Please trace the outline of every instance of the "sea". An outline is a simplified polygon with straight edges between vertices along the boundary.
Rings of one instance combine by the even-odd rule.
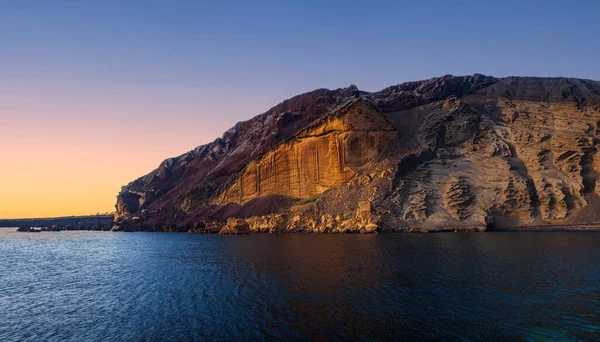
[[[197,235],[174,233],[129,233],[78,231],[18,233],[13,229],[0,229],[0,341],[262,341],[266,340],[307,341],[579,341],[600,340],[600,233],[572,232],[538,233],[465,233],[342,235],[294,234],[255,234],[239,236]]]

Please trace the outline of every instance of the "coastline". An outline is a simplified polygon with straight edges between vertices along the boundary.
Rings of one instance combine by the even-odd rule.
[[[579,231],[600,232],[600,224],[580,224],[576,225],[550,225],[530,226],[526,226],[510,228],[496,228],[492,230],[487,230],[487,232],[552,232],[562,232]]]
[[[600,224],[581,224],[577,225],[543,225],[531,226],[509,227],[496,227],[492,229],[486,229],[478,227],[474,228],[457,227],[441,228],[415,228],[404,230],[390,230],[376,231],[369,234],[416,234],[439,233],[484,233],[507,232],[517,233],[520,232],[600,232]],[[71,231],[111,231],[131,233],[136,232],[182,233],[186,234],[215,235],[239,235],[251,233],[252,234],[304,234],[327,235],[356,235],[362,233],[355,231],[341,232],[316,233],[308,231],[272,231],[272,232],[256,230],[251,230],[246,233],[199,232],[191,230],[186,231],[182,230],[116,230],[104,229],[97,227],[46,227],[34,226],[25,228],[23,227],[8,227],[0,227],[0,229],[14,230],[18,232],[48,232]]]

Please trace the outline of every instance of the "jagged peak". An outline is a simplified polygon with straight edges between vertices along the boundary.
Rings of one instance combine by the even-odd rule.
[[[418,93],[422,93],[435,85],[447,85],[451,83],[464,85],[469,87],[493,84],[499,80],[494,77],[476,73],[470,76],[456,76],[448,74],[438,77],[434,77],[424,80],[405,82],[385,88],[373,94],[382,93],[389,91],[412,91]]]
[[[475,74],[471,76],[453,76],[448,74],[440,77],[436,77],[425,80],[403,83],[382,89],[382,90],[369,95],[371,99],[385,111],[395,111],[409,109],[436,100],[441,100],[452,95],[458,97],[475,92],[496,83],[498,79],[480,74]]]

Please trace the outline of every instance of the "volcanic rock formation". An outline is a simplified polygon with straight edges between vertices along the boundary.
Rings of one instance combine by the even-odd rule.
[[[213,142],[199,147],[181,156],[164,161],[157,169],[124,187],[118,196],[115,223],[117,230],[153,230],[215,232],[217,227],[244,227],[247,222],[251,232],[371,232],[378,231],[479,230],[555,224],[591,224],[600,222],[600,156],[597,152],[600,141],[600,82],[566,78],[509,77],[500,79],[477,74],[463,77],[448,76],[393,86],[374,93],[359,91],[355,86],[334,90],[319,89],[287,100],[251,120],[237,124]]]

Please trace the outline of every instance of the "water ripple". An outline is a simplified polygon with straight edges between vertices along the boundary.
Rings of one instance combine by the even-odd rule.
[[[71,232],[26,234],[0,229],[0,341],[84,341],[305,340],[322,337],[332,340],[447,340],[454,341],[505,340],[592,340],[600,336],[600,234],[587,233],[383,235],[364,236],[278,235],[220,236],[149,233]]]

